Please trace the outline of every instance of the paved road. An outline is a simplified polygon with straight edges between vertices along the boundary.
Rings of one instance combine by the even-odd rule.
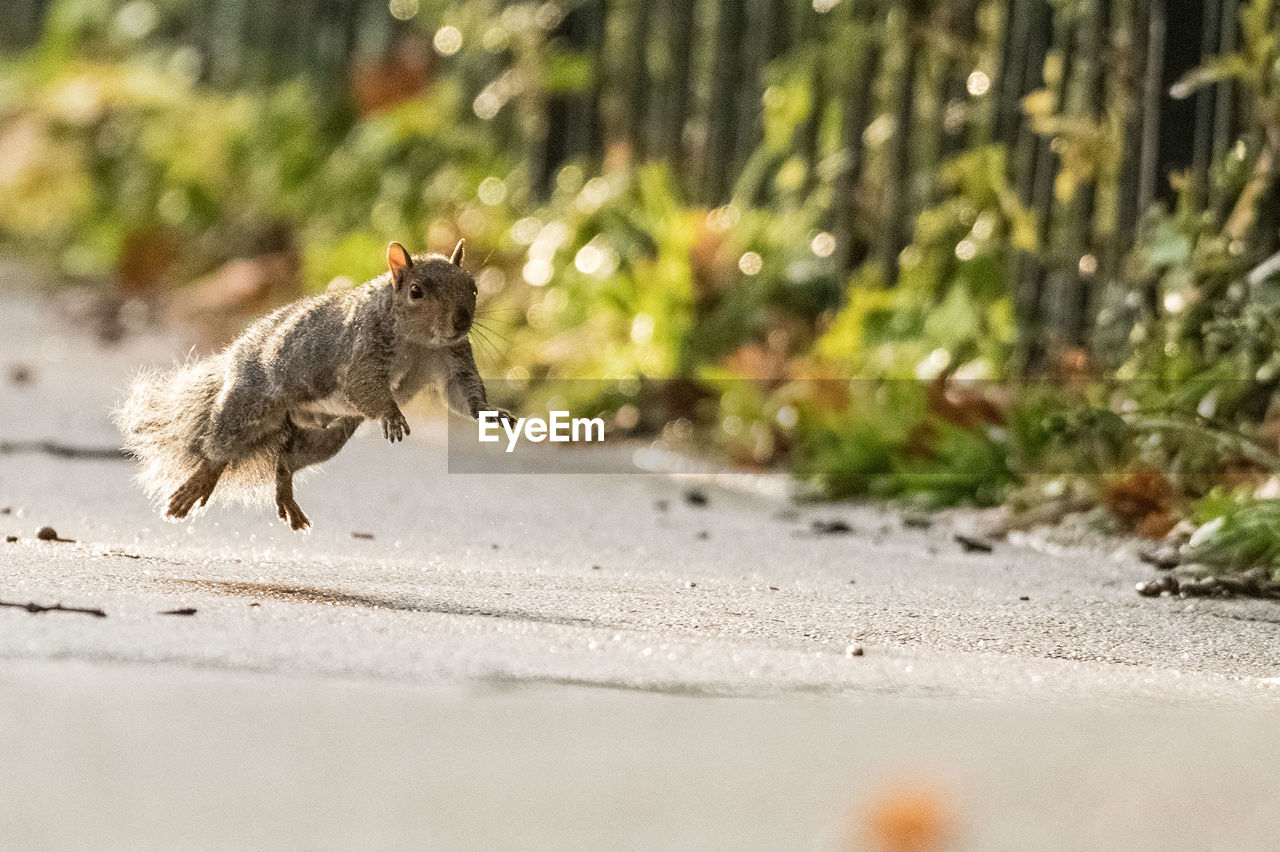
[[[448,475],[442,422],[418,413],[412,440],[394,447],[365,432],[297,495],[316,527],[305,537],[287,531],[266,511],[213,510],[189,524],[165,524],[131,483],[128,463],[17,452],[0,456],[0,533],[21,539],[0,548],[0,600],[103,609],[108,617],[0,609],[0,730],[21,731],[0,784],[0,833],[34,847],[216,845],[267,837],[306,847],[399,846],[431,836],[446,847],[829,848],[866,829],[865,808],[901,779],[937,792],[959,848],[1098,848],[1112,839],[1150,848],[1268,848],[1278,826],[1271,726],[1280,696],[1280,609],[1268,602],[1141,600],[1131,588],[1149,573],[1131,557],[1084,549],[1049,554],[1000,544],[993,555],[960,553],[944,524],[921,532],[876,508],[849,504],[801,507],[711,486],[707,507],[685,502],[686,483],[655,475]],[[0,383],[0,438],[112,447],[108,410],[137,366],[172,359],[173,345],[145,336],[106,351],[28,296],[0,297],[0,366],[26,365],[31,381]],[[854,535],[811,536],[812,519],[844,519]],[[33,531],[46,523],[74,542],[36,542]]]

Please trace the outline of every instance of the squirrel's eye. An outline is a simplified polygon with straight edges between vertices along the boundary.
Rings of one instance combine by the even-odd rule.
[[[410,299],[416,300],[422,298],[423,292],[420,286],[416,284],[410,286],[409,293]]]

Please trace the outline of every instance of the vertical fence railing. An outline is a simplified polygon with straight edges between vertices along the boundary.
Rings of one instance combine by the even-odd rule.
[[[51,0],[6,0],[5,7],[0,16],[0,48],[11,50],[26,47],[37,39]]]
[[[1240,0],[1198,0],[1174,6],[1166,0],[967,0],[933,4],[922,0],[564,0],[563,17],[547,37],[552,47],[583,59],[592,70],[584,91],[548,93],[536,139],[521,141],[537,191],[548,193],[561,166],[574,160],[600,167],[610,146],[624,147],[631,160],[664,160],[692,202],[713,206],[729,200],[744,167],[762,143],[761,99],[776,63],[807,70],[810,112],[796,128],[791,144],[805,167],[804,189],[816,190],[824,163],[829,204],[819,220],[837,236],[836,261],[844,274],[872,260],[891,284],[921,208],[938,199],[929,178],[946,158],[976,144],[1003,146],[1009,188],[1037,222],[1035,251],[1019,250],[1010,259],[1007,282],[1021,332],[1023,365],[1040,366],[1054,345],[1087,346],[1096,334],[1100,306],[1117,297],[1123,257],[1133,245],[1139,220],[1154,200],[1169,197],[1168,172],[1186,168],[1196,204],[1221,219],[1229,203],[1210,176],[1239,133],[1235,90],[1225,82],[1203,89],[1184,105],[1169,99],[1169,87],[1194,64],[1235,49]],[[430,27],[392,20],[385,0],[205,0],[192,3],[167,38],[197,46],[206,58],[206,80],[221,87],[307,74],[332,80],[347,72],[354,59],[386,52],[406,26]],[[1061,140],[1030,120],[1023,99],[1047,88],[1054,118],[1115,135],[1119,159],[1112,170],[1085,175],[1071,193],[1062,192]],[[0,37],[8,49],[35,42],[50,0],[7,0]],[[990,77],[989,89],[970,91],[964,81],[976,69]],[[998,29],[981,29],[979,20],[999,20]]]
[[[196,47],[204,60],[204,79],[211,84],[228,87],[272,81],[300,75],[333,80],[347,71],[353,58],[375,56],[385,51],[409,25],[391,18],[386,0],[279,0],[267,4],[251,0],[194,0],[186,6],[164,10],[162,37],[172,42]],[[6,0],[0,16],[0,48],[11,52],[37,44],[55,0]]]

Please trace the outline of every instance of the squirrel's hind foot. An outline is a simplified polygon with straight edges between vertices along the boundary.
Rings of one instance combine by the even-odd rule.
[[[202,507],[206,505],[216,486],[225,466],[204,460],[196,471],[170,496],[165,513],[166,518],[184,519],[197,504]]]
[[[381,420],[384,437],[390,442],[394,443],[402,440],[410,434],[410,430],[406,417],[397,409],[393,414],[386,417]]]
[[[310,528],[311,522],[292,497],[281,497],[277,496],[277,512],[280,519],[287,522],[293,531],[303,531]]]

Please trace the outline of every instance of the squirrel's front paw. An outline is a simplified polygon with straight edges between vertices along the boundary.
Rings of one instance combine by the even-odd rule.
[[[381,420],[384,436],[388,440],[393,443],[400,441],[410,434],[410,429],[406,419],[402,412],[396,411],[395,413],[386,417]]]
[[[496,417],[496,421],[500,424],[508,424],[514,426],[517,422],[517,418],[509,412],[504,409],[495,407],[486,403],[473,403],[471,406],[471,419],[475,420],[479,420],[482,410],[485,414],[492,412]]]

